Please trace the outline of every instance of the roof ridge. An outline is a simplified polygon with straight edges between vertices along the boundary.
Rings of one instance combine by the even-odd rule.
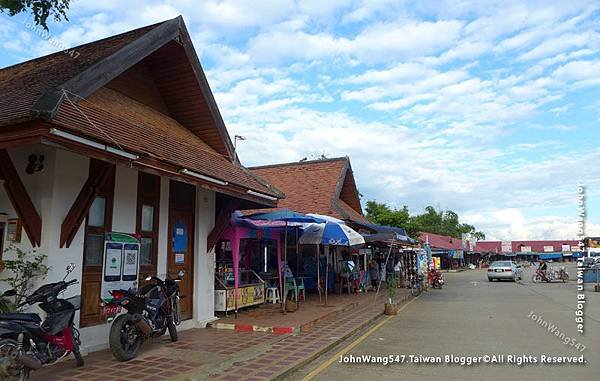
[[[63,54],[65,50],[69,50],[68,51],[80,49],[89,45],[108,41],[109,40],[120,38],[124,36],[129,34],[133,34],[139,32],[144,29],[150,30],[162,24],[173,20],[177,18],[176,18],[167,20],[130,30],[114,35],[108,36],[104,38],[98,40],[94,40],[86,43],[75,46],[62,49],[53,53],[33,58],[32,59],[20,62],[1,68],[0,67],[0,71],[11,69],[26,64],[34,62],[39,60],[46,59],[53,56]]]
[[[276,167],[289,166],[303,165],[310,164],[308,165],[314,164],[330,162],[348,160],[348,156],[340,156],[340,157],[321,159],[310,160],[304,161],[290,162],[273,164],[256,166],[246,167],[251,170],[260,169],[272,168]]]

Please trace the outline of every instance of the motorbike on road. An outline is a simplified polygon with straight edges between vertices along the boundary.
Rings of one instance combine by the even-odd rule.
[[[114,290],[110,292],[113,298],[111,302],[103,305],[105,311],[112,311],[106,314],[110,321],[114,319],[110,330],[109,345],[112,353],[118,361],[127,361],[133,359],[136,355],[143,341],[149,338],[161,336],[168,330],[171,341],[177,341],[178,337],[176,326],[180,324],[181,320],[179,283],[184,275],[184,270],[179,272],[178,277],[173,279],[168,276],[163,280],[153,275],[145,280],[150,282],[138,289],[122,290]],[[115,317],[121,307],[125,308],[127,312]]]
[[[431,281],[430,282],[433,288],[443,289],[442,288],[445,282],[444,281],[442,274],[436,270],[432,269],[430,272]]]
[[[568,282],[569,278],[569,274],[566,271],[564,266],[562,266],[557,269],[552,268],[548,270],[536,269],[532,277],[532,283],[538,283],[543,281],[549,283],[556,280],[562,281],[564,283]]]
[[[411,295],[414,296],[418,296],[421,294],[423,286],[423,275],[419,273],[418,273],[414,275],[413,275],[412,279],[411,290]]]
[[[76,279],[65,281],[67,277],[75,268],[75,264],[71,263],[67,268],[67,273],[62,281],[45,284],[28,296],[17,307],[39,303],[39,307],[47,314],[43,321],[37,313],[0,313],[0,380],[9,380],[26,381],[29,377],[30,371],[40,369],[43,365],[51,364],[71,353],[75,356],[77,367],[85,364],[79,349],[80,343],[79,332],[74,325],[74,319],[75,311],[80,308],[80,295],[67,299],[58,298],[60,294],[73,284],[77,283]],[[16,290],[8,290],[2,295],[7,296],[16,296]]]

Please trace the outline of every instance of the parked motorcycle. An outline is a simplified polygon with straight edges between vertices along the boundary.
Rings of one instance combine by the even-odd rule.
[[[565,269],[563,265],[557,269],[552,268],[545,271],[538,268],[535,272],[532,277],[532,282],[536,283],[544,281],[549,283],[555,280],[559,280],[564,283],[568,282],[569,278],[569,274],[568,274]]]
[[[114,320],[110,330],[109,343],[111,351],[116,359],[120,361],[127,361],[135,357],[143,341],[149,338],[163,336],[168,329],[171,341],[177,341],[178,337],[176,326],[180,324],[181,320],[179,284],[185,273],[182,269],[174,280],[167,276],[164,281],[156,276],[145,278],[150,282],[139,289],[121,290],[114,290],[110,292],[113,297],[111,303],[104,305],[106,311],[113,311],[112,315],[108,315],[109,320]],[[120,307],[126,308],[127,312],[116,317]]]
[[[44,285],[28,296],[17,307],[39,303],[39,307],[47,314],[43,322],[37,313],[0,313],[0,379],[24,381],[29,378],[30,371],[40,369],[43,365],[51,364],[73,352],[77,366],[82,366],[84,361],[79,349],[80,343],[79,332],[74,325],[74,319],[75,311],[80,308],[80,296],[64,299],[59,298],[59,294],[78,281],[77,280],[65,281],[67,277],[75,268],[75,264],[71,263],[67,267],[67,273],[62,281]],[[16,290],[8,290],[2,295],[7,296],[16,296]]]
[[[412,296],[418,296],[421,294],[423,286],[423,275],[419,273],[416,274],[412,276],[411,293]],[[416,273],[416,268],[415,271]]]
[[[441,273],[435,270],[430,270],[431,282],[433,288],[443,289],[442,288],[444,284],[444,280],[443,277]]]

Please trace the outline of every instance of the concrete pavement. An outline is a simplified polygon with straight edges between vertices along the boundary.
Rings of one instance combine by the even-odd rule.
[[[591,292],[592,286],[588,284],[585,327],[586,331],[583,336],[577,333],[574,313],[576,302],[576,283],[531,284],[530,270],[525,270],[523,283],[488,282],[484,270],[472,270],[459,273],[444,274],[447,284],[443,290],[433,290],[424,294],[397,316],[384,323],[365,337],[355,336],[290,377],[295,380],[310,376],[317,380],[355,380],[378,379],[429,380],[566,380],[600,380],[600,294]],[[583,365],[498,364],[460,365],[407,363],[410,355],[441,356],[447,355],[462,356],[505,355],[505,362],[508,355],[533,356],[540,361],[542,355],[555,356],[585,356],[587,363]],[[340,364],[338,356],[349,346],[353,347],[345,355],[406,355],[405,364]],[[582,352],[566,344],[538,321],[548,322],[568,338],[573,338],[588,347]],[[574,266],[569,266],[568,270],[573,280],[576,273]],[[336,358],[330,366],[322,365],[326,360]],[[355,339],[363,339],[356,346]]]

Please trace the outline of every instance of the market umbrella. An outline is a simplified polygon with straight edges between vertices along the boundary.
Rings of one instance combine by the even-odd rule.
[[[327,249],[330,245],[336,246],[353,246],[366,243],[364,239],[361,235],[351,228],[343,224],[332,222],[327,222],[325,223],[314,223],[305,228],[303,233],[299,240],[299,243],[304,244],[326,245]],[[328,293],[327,271],[329,263],[329,254],[326,257],[326,270],[325,293],[325,305],[327,305],[327,291]],[[319,270],[320,265],[318,260],[317,263],[317,270]],[[317,275],[318,282],[320,282],[319,275]],[[320,283],[318,287],[320,288]]]
[[[295,223],[324,223],[325,221],[320,218],[310,216],[287,209],[276,210],[278,211],[256,213],[243,217],[252,220],[275,221],[285,221],[284,256],[283,262],[287,264],[287,237],[288,231],[287,227],[290,222]],[[280,286],[282,310],[285,312],[285,295],[283,295],[284,291],[282,280],[280,274]],[[281,263],[278,263],[279,268],[281,273]]]

